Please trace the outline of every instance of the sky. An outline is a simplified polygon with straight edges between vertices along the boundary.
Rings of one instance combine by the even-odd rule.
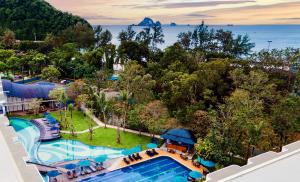
[[[261,24],[300,24],[300,0],[45,0],[56,8],[60,10],[81,16],[94,25],[100,24],[105,25],[118,25],[137,24],[145,17],[149,17],[156,21],[158,20],[164,24],[168,24],[175,21],[178,24],[199,24],[203,19],[206,24],[218,25],[223,24],[242,24],[246,25]]]

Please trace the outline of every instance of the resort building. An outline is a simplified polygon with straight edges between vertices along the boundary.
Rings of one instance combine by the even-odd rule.
[[[54,100],[51,100],[48,96],[49,92],[56,87],[56,86],[57,85],[46,82],[40,82],[32,84],[26,84],[14,83],[8,80],[2,79],[0,82],[0,100],[1,100],[0,104],[2,109],[2,113],[9,112],[30,110],[31,109],[31,105],[30,105],[33,99],[41,99],[42,104],[46,106],[52,106],[53,108]]]
[[[299,166],[300,158],[300,141],[299,141],[283,147],[282,152],[278,153],[274,152],[268,152],[254,157],[249,159],[247,165],[243,166],[232,165],[223,169],[214,172],[207,175],[206,182],[228,182],[226,181],[235,182],[254,182],[267,181],[271,182],[296,181],[300,180]]]

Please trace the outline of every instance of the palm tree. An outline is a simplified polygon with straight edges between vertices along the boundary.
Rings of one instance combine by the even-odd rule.
[[[68,128],[67,119],[66,121],[67,106],[67,102],[68,98],[64,88],[60,87],[50,91],[49,93],[49,97],[57,100],[59,103],[64,105],[64,114],[65,128]],[[60,121],[63,122],[63,116],[61,108],[59,108],[60,110],[60,117],[61,117]]]
[[[123,90],[122,92],[121,90],[120,97],[121,108],[123,112],[122,114],[123,116],[122,120],[123,122],[122,126],[123,124],[123,131],[125,131],[126,123],[127,115],[129,108],[129,102],[130,96],[128,92]]]
[[[74,105],[73,104],[69,104],[68,107],[68,111],[70,112],[71,122],[71,130],[72,136],[75,136],[75,128],[73,118]]]
[[[262,129],[264,128],[264,121],[262,121],[257,124],[250,124],[248,127],[248,132],[249,138],[247,151],[246,160],[247,162],[248,158],[252,156],[256,146],[258,142],[261,137],[262,133]]]

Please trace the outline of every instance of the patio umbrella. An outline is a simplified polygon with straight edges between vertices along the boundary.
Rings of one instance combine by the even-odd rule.
[[[198,157],[197,160],[199,163],[206,167],[211,168],[215,167],[216,164],[214,162],[207,160],[202,159],[204,158]]]
[[[97,157],[93,160],[97,163],[101,163],[105,161],[106,159],[107,161],[107,155],[102,155]]]
[[[58,170],[51,170],[53,171],[48,171],[47,174],[49,177],[55,177],[61,174],[59,172]]]
[[[69,163],[71,164],[66,164],[64,167],[65,169],[72,170],[76,168],[78,166],[75,164]]]
[[[157,144],[152,143],[148,143],[150,144],[147,144],[147,146],[150,150],[151,149],[157,148]]]
[[[85,167],[90,166],[91,162],[88,160],[80,160],[78,164],[80,165],[78,166]]]
[[[181,176],[177,176],[173,178],[172,181],[173,182],[187,182],[187,178]]]
[[[200,172],[196,171],[191,171],[189,174],[189,176],[195,179],[198,179],[202,177],[202,174]]]
[[[137,146],[129,150],[133,153],[137,153],[141,151],[141,147]]]
[[[122,151],[123,156],[124,155],[127,156],[132,154],[132,151],[130,150],[126,150],[128,149]]]

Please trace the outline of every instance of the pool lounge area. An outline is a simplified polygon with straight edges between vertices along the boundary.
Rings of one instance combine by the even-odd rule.
[[[143,160],[138,160],[130,161],[129,165],[123,161],[125,149],[115,149],[106,147],[90,146],[77,141],[60,139],[46,142],[39,142],[40,131],[34,124],[27,120],[18,118],[11,118],[10,123],[13,127],[18,135],[18,139],[23,145],[29,155],[29,161],[34,163],[41,164],[36,166],[45,174],[50,171],[57,170],[58,172],[56,179],[61,182],[68,181],[100,181],[108,179],[108,181],[112,180],[117,181],[128,181],[133,178],[137,181],[164,181],[178,176],[187,179],[189,172],[196,171],[203,174],[203,169],[194,166],[190,160],[185,160],[178,154],[169,153],[166,149],[159,149],[155,147],[158,155],[154,156],[147,155],[145,151],[137,151]],[[93,162],[96,158],[104,154],[108,159],[104,162],[104,169],[94,171],[84,175],[78,174],[76,178],[68,178],[68,171],[63,167],[66,165],[76,165],[77,173],[80,173],[81,169],[79,164],[81,160],[88,160]],[[130,176],[129,180],[126,176]]]

